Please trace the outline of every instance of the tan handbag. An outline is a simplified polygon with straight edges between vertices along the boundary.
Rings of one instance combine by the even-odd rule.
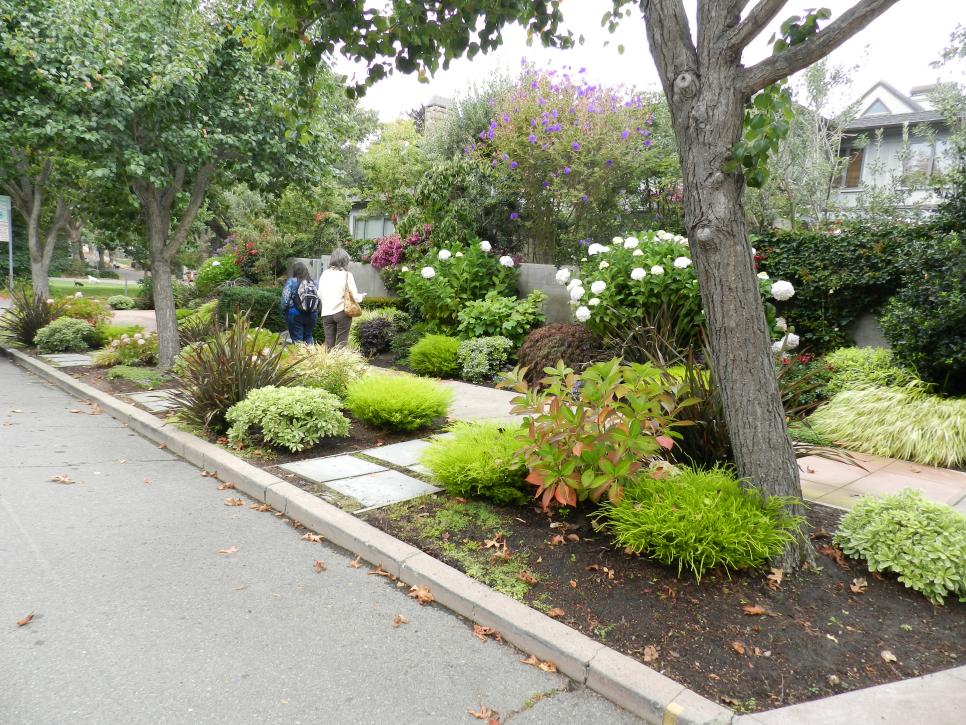
[[[351,318],[355,318],[360,316],[362,312],[360,305],[356,301],[352,294],[348,284],[349,273],[346,272],[345,284],[343,296],[344,308],[344,313]]]

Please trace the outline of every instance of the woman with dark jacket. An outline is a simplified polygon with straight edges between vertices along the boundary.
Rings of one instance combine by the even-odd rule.
[[[318,289],[313,281],[306,265],[298,261],[293,268],[292,274],[283,287],[281,298],[281,309],[292,342],[303,342],[307,344],[314,344],[314,328],[318,317],[319,305]]]

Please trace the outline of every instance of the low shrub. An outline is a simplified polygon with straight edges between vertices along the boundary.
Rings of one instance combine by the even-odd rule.
[[[689,570],[699,582],[703,574],[712,568],[721,567],[728,572],[762,565],[780,554],[801,528],[804,520],[787,514],[784,507],[790,502],[779,497],[765,498],[757,489],[745,489],[730,470],[718,467],[710,470],[680,469],[677,475],[667,475],[659,479],[641,476],[625,488],[623,498],[617,502],[605,502],[595,517],[613,537],[616,546],[639,554],[644,553],[669,566],[677,565],[679,577],[684,568]]]
[[[36,336],[39,331],[61,316],[64,300],[58,300],[37,298],[29,287],[19,287],[12,290],[10,307],[0,315],[0,335],[5,340],[28,346],[34,345]]]
[[[412,347],[424,337],[433,332],[433,328],[429,323],[421,322],[416,322],[407,331],[398,333],[393,339],[390,344],[390,350],[397,359],[401,359],[407,357]]]
[[[864,559],[871,572],[894,572],[905,586],[921,593],[936,604],[943,604],[946,596],[958,597],[959,601],[966,601],[966,517],[946,505],[925,500],[919,490],[905,489],[894,495],[883,497],[863,497],[841,521],[832,540],[850,557]]]
[[[848,449],[875,455],[904,459],[927,465],[957,467],[966,463],[966,399],[942,398],[915,388],[873,388],[842,391],[817,410],[808,420],[816,433]]]
[[[891,350],[883,348],[868,348],[849,347],[838,349],[827,354],[822,361],[829,369],[829,378],[825,386],[826,397],[830,397],[843,390],[871,386],[884,386],[903,387],[918,380],[914,371],[898,365]]]
[[[113,295],[107,298],[107,303],[112,309],[119,310],[127,310],[134,309],[136,305],[135,299],[126,295]]]
[[[297,360],[283,361],[284,348],[277,339],[264,350],[253,350],[252,324],[247,312],[236,316],[234,323],[221,333],[184,351],[179,367],[181,409],[178,414],[184,422],[210,433],[221,434],[227,427],[225,415],[232,406],[241,401],[253,390],[269,386],[280,387],[295,385],[298,381]]]
[[[114,340],[106,347],[94,353],[93,362],[97,367],[113,367],[118,365],[141,366],[155,365],[157,361],[158,349],[158,339],[156,333],[146,334],[137,332],[132,335],[124,334]]]
[[[501,296],[493,290],[482,299],[468,302],[458,313],[459,325],[459,335],[465,339],[499,336],[509,338],[515,347],[519,347],[528,333],[546,320],[541,307],[548,296],[540,290],[535,290],[523,300],[507,296]]]
[[[561,360],[567,368],[580,372],[589,364],[601,360],[604,355],[602,344],[598,338],[583,325],[568,323],[553,323],[536,329],[527,336],[517,356],[520,366],[527,369],[526,378],[530,384],[536,384],[544,375],[544,369],[556,367]]]
[[[112,318],[111,311],[95,299],[74,296],[63,299],[62,316],[84,320],[93,326],[106,322]]]
[[[277,289],[246,286],[234,286],[223,289],[219,294],[217,306],[217,317],[221,320],[227,319],[231,321],[239,313],[248,312],[252,323],[261,325],[276,332],[282,332],[288,328],[280,310],[281,291]]]
[[[218,304],[218,300],[213,300],[198,306],[191,315],[178,320],[178,329],[180,345],[185,346],[195,342],[207,340],[219,334],[223,326],[222,321],[216,313]]]
[[[472,383],[484,383],[492,380],[496,374],[503,370],[510,359],[515,347],[510,339],[500,336],[470,339],[461,342],[457,350],[457,357],[461,372],[460,375],[462,379]]]
[[[111,269],[103,269],[105,270],[100,270],[93,273],[96,277],[103,279],[119,279],[120,277],[119,273]]]
[[[475,496],[489,499],[499,504],[525,504],[529,499],[523,482],[527,472],[525,462],[518,456],[519,446],[517,431],[513,429],[503,429],[496,423],[470,423],[460,422],[451,427],[449,436],[437,438],[422,452],[420,460],[432,473],[434,480],[451,495],[463,497]]]
[[[408,361],[409,366],[416,374],[444,378],[453,377],[459,372],[460,366],[457,354],[460,344],[460,339],[443,335],[430,334],[425,336],[410,349]]]
[[[103,347],[109,345],[111,342],[124,336],[132,337],[138,333],[144,334],[144,328],[139,325],[116,325],[104,323],[96,326],[97,341],[96,346]]]
[[[38,331],[35,337],[35,341],[38,351],[43,354],[81,352],[87,350],[96,339],[95,327],[87,321],[68,317],[60,317]]]
[[[337,347],[327,351],[323,345],[296,345],[286,349],[286,355],[298,360],[297,370],[299,385],[323,389],[341,398],[345,398],[348,385],[366,374],[368,367],[365,359],[358,353],[343,347]]]
[[[356,336],[359,342],[359,347],[364,355],[371,356],[387,351],[396,331],[395,325],[389,318],[379,317],[359,322],[352,326],[356,329]]]
[[[367,296],[360,305],[364,309],[384,309],[388,308],[395,309],[399,307],[401,301],[397,298],[389,297]]]
[[[355,418],[370,426],[400,431],[411,431],[430,426],[435,420],[446,416],[452,399],[452,391],[434,382],[406,375],[389,375],[377,374],[364,377],[349,384],[346,399],[347,408]]]
[[[195,279],[195,286],[197,294],[202,297],[206,297],[215,293],[222,283],[239,278],[241,273],[236,264],[232,255],[224,255],[207,259],[199,269]]]
[[[267,386],[250,391],[245,399],[230,408],[225,417],[230,426],[228,436],[231,443],[237,446],[263,443],[273,447],[280,447],[295,452],[310,448],[326,437],[347,437],[349,433],[349,421],[340,411],[342,404],[338,397],[322,389],[296,386],[281,388]]]
[[[195,288],[178,280],[172,279],[171,284],[172,292],[176,308],[186,308],[195,296]],[[153,291],[152,281],[149,275],[138,281],[139,287],[137,296],[135,299],[137,308],[147,310],[154,308]]]
[[[362,314],[354,320],[349,332],[348,344],[351,349],[362,349],[360,337],[362,330],[371,322],[375,320],[389,320],[392,324],[392,331],[390,335],[390,342],[396,335],[409,329],[412,324],[412,318],[406,312],[390,307],[372,309],[363,309]],[[377,323],[376,328],[385,330],[388,334],[389,328],[385,327],[384,323]],[[374,340],[373,343],[381,343],[381,340]]]
[[[161,387],[164,383],[166,378],[163,372],[151,367],[137,367],[125,365],[117,365],[109,370],[107,374],[107,378],[112,380],[117,379],[122,379],[130,382],[145,390],[153,390]]]

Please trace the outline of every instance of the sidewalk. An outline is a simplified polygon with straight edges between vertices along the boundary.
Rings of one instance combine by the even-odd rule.
[[[0,437],[4,450],[0,471],[0,678],[6,694],[0,701],[0,722],[141,723],[317,722],[332,723],[479,723],[466,711],[487,705],[515,724],[578,722],[629,724],[635,719],[564,677],[520,664],[521,654],[506,645],[476,640],[468,623],[436,605],[422,607],[383,577],[369,575],[369,567],[353,568],[345,551],[300,539],[302,534],[271,514],[223,503],[234,491],[217,491],[214,481],[166,451],[157,448],[106,415],[89,415],[89,407],[0,359]],[[49,479],[64,474],[77,483],[63,485]],[[32,612],[34,620],[20,628],[14,623]],[[313,561],[325,561],[326,571],[314,572]],[[393,627],[397,613],[408,623]]]

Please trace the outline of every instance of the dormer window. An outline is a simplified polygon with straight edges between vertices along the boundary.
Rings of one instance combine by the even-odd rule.
[[[866,111],[864,115],[886,114],[890,112],[889,110],[881,100],[876,99],[870,106]]]

